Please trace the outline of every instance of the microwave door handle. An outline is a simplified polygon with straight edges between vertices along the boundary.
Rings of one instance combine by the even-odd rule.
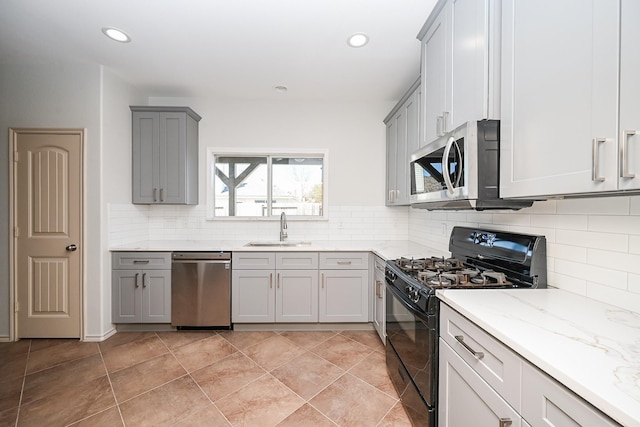
[[[453,144],[455,143],[455,139],[451,136],[446,143],[442,159],[442,166],[443,164],[442,171],[444,180],[448,190],[452,194],[454,194],[454,189],[453,184],[449,175],[449,165],[448,161],[450,152]]]
[[[461,187],[460,186],[460,181],[462,177],[462,163],[463,159],[462,158],[462,154],[458,143],[455,143],[455,150],[456,148],[458,162],[460,163],[460,167],[457,168],[457,172],[458,172],[456,177],[455,188]]]

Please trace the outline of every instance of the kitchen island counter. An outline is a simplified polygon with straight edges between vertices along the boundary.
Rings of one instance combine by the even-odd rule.
[[[439,298],[534,365],[624,426],[640,426],[640,314],[558,289],[476,290],[439,290],[437,294]]]

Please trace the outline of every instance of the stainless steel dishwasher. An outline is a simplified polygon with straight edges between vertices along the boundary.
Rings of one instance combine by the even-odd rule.
[[[172,313],[171,325],[180,328],[231,328],[230,303],[231,269],[231,252],[174,252],[172,258]]]

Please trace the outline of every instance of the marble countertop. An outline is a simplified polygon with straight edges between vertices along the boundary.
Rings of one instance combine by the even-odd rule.
[[[529,361],[624,426],[640,426],[640,314],[557,289],[540,289],[536,290],[439,290],[437,294],[439,298]]]
[[[146,241],[111,247],[110,251],[236,251],[252,252],[259,251],[265,252],[284,251],[303,251],[307,252],[338,251],[372,252],[386,260],[402,257],[411,257],[418,258],[428,256],[449,256],[449,252],[444,252],[413,242],[404,240],[374,241],[337,241],[333,240],[321,241],[311,241],[310,245],[281,247],[277,246],[246,246],[249,240],[205,241],[181,241],[167,240],[165,241]]]

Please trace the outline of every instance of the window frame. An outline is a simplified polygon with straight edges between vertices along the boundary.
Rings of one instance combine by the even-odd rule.
[[[268,212],[272,211],[273,186],[272,177],[272,165],[271,158],[278,157],[294,158],[299,157],[315,157],[322,158],[322,215],[315,216],[305,215],[291,215],[286,218],[290,221],[325,221],[329,219],[328,198],[328,149],[297,149],[293,151],[282,149],[267,151],[249,148],[227,148],[207,147],[206,152],[207,157],[206,164],[206,221],[228,221],[233,220],[248,221],[272,221],[280,219],[280,215],[254,216],[214,216],[215,202],[214,185],[215,177],[213,171],[215,164],[215,156],[267,157],[268,177],[267,200]]]

